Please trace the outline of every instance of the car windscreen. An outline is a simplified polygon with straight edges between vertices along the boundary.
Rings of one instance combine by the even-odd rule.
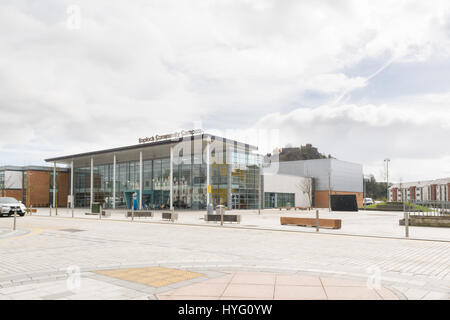
[[[18,203],[18,202],[15,198],[7,197],[0,197],[0,203],[6,204],[11,203]]]

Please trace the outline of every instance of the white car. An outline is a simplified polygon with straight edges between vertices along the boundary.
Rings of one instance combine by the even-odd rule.
[[[10,197],[0,197],[0,215],[4,215],[11,216],[16,212],[19,216],[24,216],[26,212],[26,206],[14,198]]]
[[[373,204],[375,203],[372,198],[364,198],[363,203],[364,206]]]

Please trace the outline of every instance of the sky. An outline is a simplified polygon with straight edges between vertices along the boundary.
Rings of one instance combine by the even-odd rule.
[[[450,176],[450,1],[381,1],[217,0],[201,1],[193,0],[129,1],[1,0],[0,7],[0,165],[42,165],[45,158],[135,144],[143,137],[195,128],[260,145],[260,152],[270,152],[276,147],[311,144],[339,159],[363,164],[365,174],[373,174],[379,181],[385,178],[384,159],[389,158],[390,181],[428,180]]]

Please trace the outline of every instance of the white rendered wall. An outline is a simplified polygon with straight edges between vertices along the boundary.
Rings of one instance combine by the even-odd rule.
[[[310,202],[309,197],[307,190],[311,190],[311,178],[299,177],[300,176],[284,175],[279,174],[277,175],[264,175],[264,193],[268,192],[279,193],[295,193],[295,206],[311,206]]]
[[[23,173],[20,171],[5,171],[5,179],[4,177],[5,185],[5,189],[22,189]]]

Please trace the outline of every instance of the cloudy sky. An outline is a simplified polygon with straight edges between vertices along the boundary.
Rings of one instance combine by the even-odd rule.
[[[321,1],[277,0],[129,1],[1,0],[0,8],[0,165],[42,164],[44,158],[137,143],[139,137],[201,127],[210,132],[255,132],[268,139],[258,142],[266,152],[278,146],[312,143],[322,152],[341,159],[364,164],[364,172],[383,179],[383,158],[391,158],[390,175],[393,180],[433,179],[450,175],[450,4],[447,0],[419,1]],[[243,140],[252,140],[249,134],[240,134]]]

